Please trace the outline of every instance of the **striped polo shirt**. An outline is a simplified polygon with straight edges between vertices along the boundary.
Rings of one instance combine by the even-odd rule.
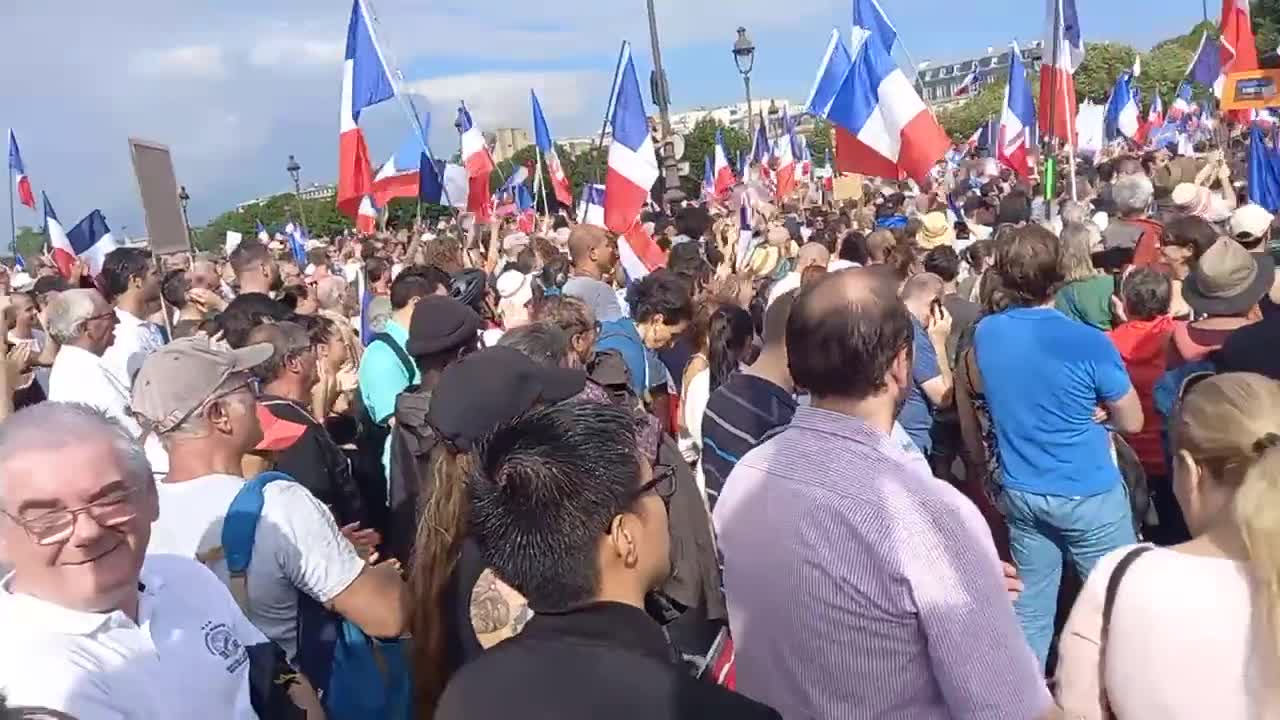
[[[708,505],[713,508],[731,470],[742,457],[787,425],[796,411],[797,403],[793,395],[769,380],[743,372],[734,374],[710,395],[702,420],[702,470],[705,476]]]
[[[974,505],[949,484],[936,479],[888,436],[852,416],[801,406],[787,428],[742,458],[730,475],[713,516],[723,560],[723,580],[735,645],[737,691],[777,709],[786,718],[945,720],[953,718],[1038,718],[1053,704],[1038,665],[1017,622],[988,526]]]

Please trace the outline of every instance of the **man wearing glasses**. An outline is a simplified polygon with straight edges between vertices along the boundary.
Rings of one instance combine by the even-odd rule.
[[[464,666],[448,684],[434,716],[440,720],[524,717],[596,718],[606,706],[615,718],[778,718],[770,708],[690,675],[677,662],[660,626],[645,613],[645,594],[661,585],[671,571],[666,506],[676,489],[671,468],[659,471],[637,452],[636,422],[631,412],[598,403],[564,402],[535,409],[498,428],[473,449],[477,471],[471,478],[471,533],[487,563],[506,582],[521,589],[535,615],[520,632]]]
[[[40,706],[82,718],[170,718],[179,707],[186,718],[257,718],[250,685],[251,668],[274,653],[263,634],[250,624],[215,577],[194,561],[170,556],[145,557],[158,507],[151,469],[141,448],[121,425],[86,404],[42,403],[20,411],[0,427],[0,541],[15,570],[0,582],[0,688],[10,705]]]

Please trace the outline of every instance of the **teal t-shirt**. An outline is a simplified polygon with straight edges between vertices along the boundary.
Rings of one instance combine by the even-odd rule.
[[[395,351],[384,342],[372,342],[365,350],[359,369],[359,389],[364,403],[369,413],[377,422],[386,425],[390,417],[394,414],[397,396],[412,384],[420,383],[420,374],[415,366],[411,376]],[[408,339],[408,331],[394,321],[387,321],[384,331],[404,350]],[[389,478],[390,450],[390,436],[388,436],[383,454],[383,467]]]

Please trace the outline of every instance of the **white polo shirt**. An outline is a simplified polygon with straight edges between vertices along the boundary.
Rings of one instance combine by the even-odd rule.
[[[256,531],[253,552],[246,575],[249,619],[272,640],[280,645],[293,663],[297,650],[297,590],[326,605],[355,580],[365,566],[352,544],[341,533],[329,509],[299,483],[278,480],[266,486],[262,513]],[[168,553],[193,558],[221,546],[222,525],[231,502],[244,483],[244,478],[230,475],[211,475],[176,483],[157,483],[160,510],[158,522],[154,523],[148,553]],[[225,559],[211,563],[211,569],[224,584],[230,581]]]
[[[62,711],[82,720],[157,720],[173,718],[220,720],[257,719],[250,702],[248,646],[266,643],[266,638],[243,616],[230,594],[207,569],[192,560],[171,556],[148,556],[140,573],[138,624],[119,611],[107,614],[75,611],[8,590],[13,576],[0,580],[0,685],[10,706],[37,706]]]

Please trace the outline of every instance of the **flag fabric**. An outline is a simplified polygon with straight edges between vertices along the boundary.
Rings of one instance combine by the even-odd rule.
[[[14,131],[10,128],[8,140],[8,166],[12,177],[11,181],[15,183],[19,202],[34,210],[35,206],[35,200],[31,185],[24,166]]]
[[[750,164],[765,164],[769,161],[770,146],[768,135],[767,126],[763,112],[761,112],[756,127],[756,131],[749,160]]]
[[[1039,127],[1042,134],[1075,143],[1074,121],[1078,111],[1073,74],[1083,61],[1086,52],[1075,0],[1047,0],[1047,29],[1044,45],[1047,55],[1041,68],[1039,102]],[[1052,48],[1058,48],[1058,53],[1053,57]]]
[[[1141,53],[1135,53],[1135,57],[1132,69],[1132,74],[1135,79],[1141,76]]]
[[[714,152],[714,192],[719,197],[723,197],[728,194],[736,181],[733,169],[729,163],[723,140],[722,131],[717,128],[716,141]]]
[[[455,124],[460,135],[462,164],[467,168],[469,176],[473,178],[482,175],[487,176],[494,171],[496,167],[486,141],[480,129],[476,127],[469,111],[463,102],[459,108]]]
[[[583,188],[581,199],[577,207],[577,217],[579,223],[601,227],[605,227],[604,203],[605,193],[605,186],[600,184],[586,184]]]
[[[563,169],[538,98],[532,89],[531,98],[536,144],[541,153],[549,174],[554,195],[559,203],[566,206],[572,205],[573,200],[570,182]]]
[[[975,67],[956,88],[952,96],[956,98],[967,97],[975,93],[979,86],[980,81],[982,78],[982,74],[979,69]]]
[[[15,251],[14,260],[14,269],[18,272],[26,272],[27,268],[23,256]]]
[[[379,217],[379,207],[371,196],[366,196],[362,201],[360,205],[357,218],[355,223],[357,231],[366,234],[373,234],[376,230],[377,224]]]
[[[745,183],[747,176],[746,157],[740,149],[737,153],[737,171],[738,177],[742,179]]]
[[[883,48],[886,54],[890,54],[898,35],[897,31],[887,16],[877,0],[854,0],[853,9],[852,26],[865,29]]]
[[[775,142],[771,153],[776,162],[774,170],[776,182],[775,194],[777,198],[782,199],[787,197],[795,187],[795,148],[793,132],[788,112],[784,109],[782,117],[782,132]]]
[[[1258,69],[1257,51],[1251,21],[1249,0],[1223,0],[1223,6],[1220,27],[1222,74],[1227,74]]]
[[[77,255],[68,238],[65,230],[58,218],[45,192],[42,192],[41,196],[43,208],[44,228],[48,238],[51,256],[63,277],[69,277]]]
[[[119,245],[114,239],[103,215],[100,210],[95,209],[91,212],[71,229],[65,233],[64,237],[74,256],[83,261],[91,274],[96,276],[101,272],[103,263],[107,255]],[[55,247],[55,262],[57,262],[56,251]]]
[[[1200,43],[1187,71],[1187,75],[1192,81],[1208,87],[1220,88],[1220,80],[1223,73],[1223,63],[1222,56],[1224,52],[1217,39],[1209,36],[1206,30],[1202,35]]]
[[[1024,66],[1018,46],[1015,42],[1010,52],[1009,75],[998,133],[995,156],[999,162],[1013,170],[1025,179],[1032,175],[1030,152],[1035,143],[1036,111],[1029,86],[1027,85]]]
[[[613,139],[608,152],[605,199],[605,224],[608,230],[624,235],[636,223],[653,187],[659,176],[659,168],[629,43],[624,43],[618,76],[614,81],[615,93],[611,122]]]
[[[368,17],[361,0],[355,0],[348,29],[343,75],[342,96],[340,111],[339,170],[336,198],[338,209],[354,219],[363,198],[373,190],[373,173],[367,144],[358,123],[362,110],[394,97],[396,93],[392,79],[377,43]]]
[[[1189,112],[1193,87],[1188,81],[1184,80],[1178,86],[1174,99],[1169,108],[1167,115],[1167,119],[1174,121],[1180,121]]]
[[[1140,112],[1132,81],[1131,71],[1123,71],[1118,78],[1112,92],[1106,111],[1106,136],[1109,141],[1114,140],[1121,136],[1131,139],[1137,139],[1141,125]]]
[[[836,163],[838,172],[855,172],[877,177],[899,179],[905,175],[924,183],[934,164],[943,157],[950,146],[950,140],[913,86],[880,43],[866,41],[858,51],[827,116],[837,126]]]
[[[440,160],[431,161],[424,153],[420,157],[420,172],[421,184],[418,197],[424,202],[439,205],[451,206],[458,209],[464,209],[468,207],[470,181],[465,167]]]
[[[421,124],[411,130],[402,142],[400,146],[387,162],[383,164],[374,177],[372,195],[377,206],[385,207],[392,198],[414,197],[418,195],[420,183],[420,158],[424,151],[426,134],[430,124],[430,117],[428,113],[423,118]],[[418,128],[422,129],[423,136],[418,134]]]
[[[808,99],[805,106],[809,113],[816,116],[826,116],[852,64],[852,58],[837,29],[833,29],[830,40],[819,67]]]
[[[709,155],[704,157],[704,176],[701,190],[702,200],[708,203],[716,198],[716,182],[713,158]]]
[[[261,221],[256,221],[256,235],[258,240],[265,245],[270,242],[270,237],[268,232]]]
[[[1273,213],[1280,211],[1280,148],[1267,146],[1266,133],[1260,128],[1255,126],[1250,129],[1250,142],[1248,162],[1248,192],[1250,202],[1261,206]]]
[[[305,246],[307,238],[306,232],[300,225],[291,221],[286,224],[284,234],[291,253],[295,261],[300,268],[305,268],[307,263],[306,258],[306,250]],[[357,216],[357,230],[360,229],[360,220]],[[360,209],[363,210],[364,201]]]
[[[1162,99],[1159,94],[1155,94],[1152,99],[1146,121],[1149,126],[1159,126],[1164,124],[1164,113]]]
[[[652,271],[666,265],[666,254],[644,228],[642,224],[637,222],[624,234],[618,238],[619,261],[630,283],[644,277]]]

